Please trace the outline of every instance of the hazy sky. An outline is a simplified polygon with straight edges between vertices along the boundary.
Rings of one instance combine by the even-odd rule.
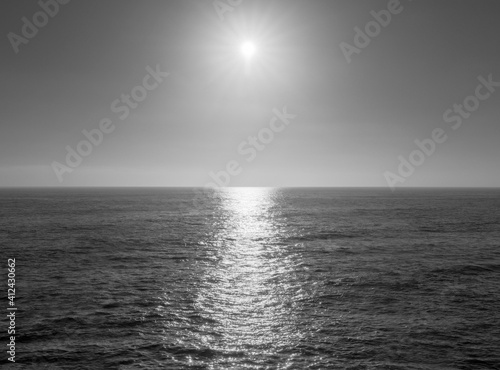
[[[40,15],[41,7],[36,1],[2,0],[0,4],[0,75],[0,186],[201,186],[212,181],[208,173],[224,170],[228,162],[237,161],[240,173],[230,176],[230,186],[388,186],[384,174],[388,171],[403,178],[397,167],[417,148],[415,141],[431,138],[434,130],[441,127],[447,137],[422,162],[399,186],[500,186],[500,87],[491,82],[478,89],[479,77],[500,83],[500,2],[496,0],[401,0],[398,8],[393,1],[379,0],[245,0],[220,16],[211,0],[84,0],[74,0],[56,9],[51,0],[44,0],[54,17]],[[67,146],[74,150],[86,137],[83,132],[98,129],[101,122],[108,131],[97,146],[79,145],[86,155],[73,169],[67,162]],[[262,131],[285,105],[289,114],[297,116],[286,125],[280,120],[272,120],[281,129],[272,139]],[[367,41],[355,36],[355,27],[373,34],[368,45],[347,56],[341,45]],[[385,27],[374,25],[371,12],[386,10],[390,6],[395,10]],[[239,46],[248,39],[253,41],[258,51],[251,59],[243,57]],[[268,141],[260,152],[247,138],[260,135]],[[133,89],[140,102],[129,101],[129,113],[121,94],[130,94]],[[59,181],[53,166],[56,161],[69,171],[59,169],[63,183]],[[453,112],[468,96],[467,108]],[[23,18],[42,26],[27,27]],[[156,68],[163,74],[145,78]],[[442,117],[449,108],[448,122]]]

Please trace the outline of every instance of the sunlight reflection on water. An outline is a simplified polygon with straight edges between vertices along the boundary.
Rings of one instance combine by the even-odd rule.
[[[300,264],[299,256],[291,252],[281,240],[286,233],[283,227],[273,215],[279,211],[274,199],[276,195],[275,190],[262,188],[221,189],[218,195],[220,200],[220,220],[223,224],[213,241],[219,248],[219,261],[206,267],[204,280],[206,284],[199,290],[196,302],[197,309],[203,312],[208,323],[203,326],[210,332],[217,332],[219,340],[210,343],[212,349],[229,354],[272,355],[284,347],[293,347],[292,342],[301,339],[301,333],[297,325],[296,307],[300,302],[300,285],[296,271]],[[206,344],[211,340],[200,334],[200,340]]]

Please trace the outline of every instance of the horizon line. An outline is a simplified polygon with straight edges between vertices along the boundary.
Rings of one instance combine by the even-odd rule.
[[[0,186],[0,189],[83,189],[90,188],[101,189],[108,188],[113,189],[117,188],[130,189],[212,189],[215,190],[220,189],[243,188],[261,188],[284,189],[354,189],[385,189],[392,190],[386,186],[232,186],[216,187],[194,186],[116,186],[102,185],[80,186],[75,185],[73,186]],[[396,189],[500,189],[500,186],[404,186],[403,187],[399,187]]]

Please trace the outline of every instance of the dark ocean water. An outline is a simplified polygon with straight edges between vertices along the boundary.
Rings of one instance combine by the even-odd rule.
[[[33,189],[0,191],[0,243],[3,271],[7,271],[7,258],[16,258],[16,342],[16,365],[2,365],[7,369],[242,369],[500,369],[500,190],[397,190],[394,194],[385,189],[228,189],[210,193],[195,207],[193,189]],[[3,348],[7,343],[6,324],[0,335]],[[2,350],[2,364],[6,364],[6,352]]]

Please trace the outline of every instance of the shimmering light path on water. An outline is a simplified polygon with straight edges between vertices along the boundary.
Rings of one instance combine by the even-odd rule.
[[[283,240],[288,234],[286,228],[274,214],[280,212],[275,203],[276,192],[269,189],[238,189],[220,192],[220,231],[205,242],[216,249],[219,258],[217,263],[208,265],[203,273],[207,284],[199,290],[196,308],[207,314],[208,321],[216,325],[207,325],[209,330],[217,333],[224,339],[223,343],[216,341],[213,348],[228,353],[243,354],[248,353],[254,362],[265,364],[264,358],[279,357],[279,351],[293,348],[304,335],[300,328],[297,313],[301,311],[299,307],[307,296],[305,292],[309,284],[307,280],[300,278],[305,269],[301,266],[300,255],[293,251]]]

